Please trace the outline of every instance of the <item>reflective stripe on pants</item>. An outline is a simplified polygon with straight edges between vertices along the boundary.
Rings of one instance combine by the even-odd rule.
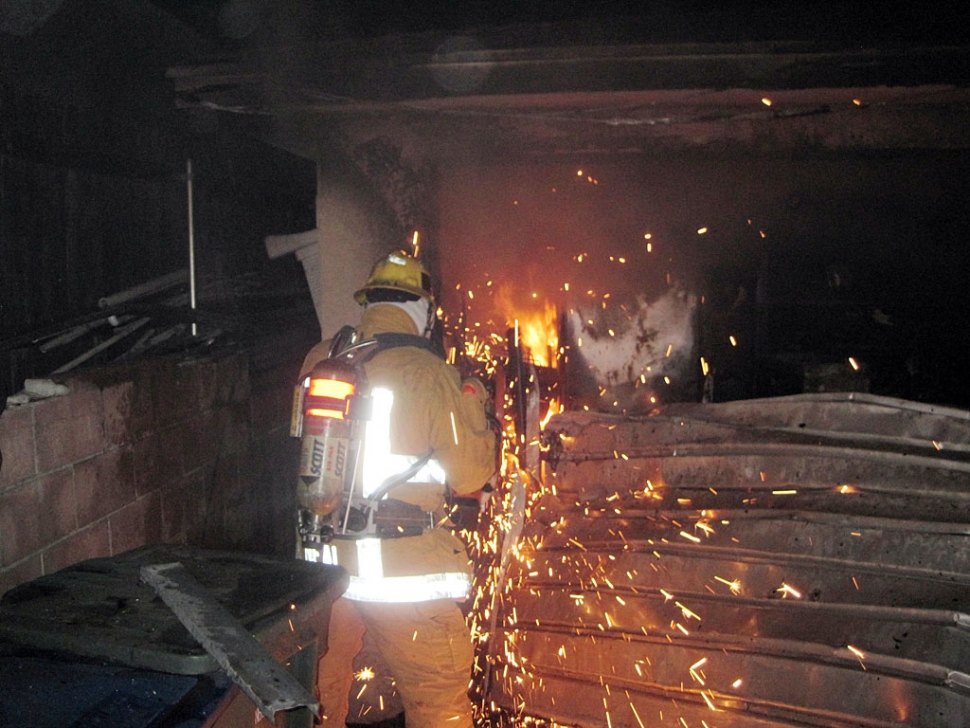
[[[349,585],[343,596],[352,601],[406,603],[441,600],[463,600],[467,597],[471,584],[468,574],[461,572],[400,576],[385,576],[383,568],[381,538],[363,538],[355,541],[358,576],[351,573]],[[319,559],[325,564],[340,565],[336,548],[332,545],[323,545],[321,558],[314,553],[313,561]]]

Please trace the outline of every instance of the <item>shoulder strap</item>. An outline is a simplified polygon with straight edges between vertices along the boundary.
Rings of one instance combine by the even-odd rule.
[[[359,364],[365,363],[380,352],[399,347],[414,347],[427,350],[439,358],[444,358],[443,353],[429,340],[417,335],[393,332],[377,333],[370,339],[357,342],[351,337],[345,337],[337,346],[335,338],[335,345],[331,347],[330,358],[341,358]],[[344,329],[351,327],[344,327],[338,335],[345,333]]]
[[[355,343],[355,330],[353,326],[349,325],[343,325],[331,339],[331,344],[328,351],[328,358],[337,358],[342,352]]]
[[[374,338],[377,342],[377,352],[394,348],[410,346],[426,350],[440,357],[440,353],[429,339],[417,335],[393,332],[375,333]]]

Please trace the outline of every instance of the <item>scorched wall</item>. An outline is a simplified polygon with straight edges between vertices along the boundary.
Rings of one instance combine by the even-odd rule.
[[[292,553],[293,489],[287,475],[295,472],[296,443],[287,436],[292,373],[285,366],[258,372],[243,353],[219,358],[183,361],[171,359],[151,361],[125,368],[100,370],[67,381],[71,394],[5,410],[0,418],[0,594],[17,584],[88,558],[113,555],[150,542],[176,542],[211,548],[231,548],[266,553]]]

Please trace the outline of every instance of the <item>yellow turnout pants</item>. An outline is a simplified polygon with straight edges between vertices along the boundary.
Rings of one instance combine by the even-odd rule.
[[[392,673],[405,710],[407,728],[472,728],[471,709],[468,692],[473,656],[473,648],[468,628],[457,604],[451,599],[409,603],[356,602],[342,597],[334,602],[329,628],[327,652],[319,662],[318,685],[325,718],[324,725],[330,728],[343,728],[347,722],[348,698],[353,681],[353,660],[361,648],[365,629]]]

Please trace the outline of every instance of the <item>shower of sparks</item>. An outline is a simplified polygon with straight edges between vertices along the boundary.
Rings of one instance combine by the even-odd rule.
[[[846,649],[854,655],[858,659],[859,663],[863,670],[866,670],[866,665],[865,667],[864,661],[866,657],[865,653],[861,650],[851,645],[847,645]]]
[[[370,667],[365,666],[355,673],[354,676],[355,680],[360,681],[369,681],[375,678],[375,674],[374,670]]]
[[[700,694],[711,711],[718,712],[718,710],[709,696],[708,698],[708,694],[701,690]]]
[[[706,535],[704,536],[710,537],[714,533],[714,529],[705,521],[699,521],[695,523],[695,529],[702,531]]]
[[[727,586],[732,593],[736,595],[740,594],[741,588],[741,584],[739,580],[730,581],[718,576],[714,576],[715,580]]]
[[[702,618],[686,607],[678,601],[679,602],[675,602],[676,606],[680,608],[683,615],[686,619],[695,619],[699,620]]]
[[[695,545],[716,534],[711,523],[728,522],[694,508],[692,498],[676,498],[673,487],[638,476],[636,487],[615,489],[588,500],[552,479],[548,482],[525,470],[527,447],[536,446],[545,456],[573,448],[577,433],[545,432],[564,404],[554,397],[543,398],[539,432],[517,433],[509,393],[496,406],[502,434],[501,477],[489,499],[483,501],[479,526],[460,530],[475,569],[467,621],[478,649],[471,687],[476,698],[475,721],[480,728],[515,726],[568,727],[527,715],[530,706],[556,705],[566,696],[554,695],[533,643],[558,627],[559,613],[542,611],[558,593],[559,607],[579,619],[576,633],[549,644],[548,661],[567,670],[581,654],[580,639],[590,644],[644,636],[649,640],[692,645],[691,629],[704,622],[689,598],[679,600],[655,581],[668,572],[666,550],[681,538]],[[531,315],[545,304],[542,289],[519,292],[534,308],[504,311],[505,319],[491,320],[484,308],[497,300],[502,283],[456,286],[462,305],[462,319],[449,322],[454,349],[448,353],[452,362],[473,362],[490,375],[500,371],[506,349],[514,346],[537,365],[555,367],[584,342],[578,335],[573,346],[557,341],[559,314],[551,304],[535,317]],[[619,550],[610,554],[603,551],[603,535],[583,525],[600,518],[625,551],[634,551],[642,537],[626,524],[643,516],[630,514],[630,509],[658,506],[675,497],[681,523],[668,519],[666,537],[654,531],[646,575],[639,575]],[[679,338],[664,336],[653,364],[633,370],[640,402],[656,403],[659,381],[683,387],[684,377],[662,367],[682,356],[697,365],[696,355]],[[654,717],[642,716],[644,702],[609,680],[609,668],[599,679],[605,695],[600,722],[606,725],[651,725]],[[600,336],[620,339],[623,329],[611,319],[598,318],[600,309],[625,311],[622,301],[590,277],[588,295],[595,307],[582,312],[600,323],[599,332],[586,334],[594,346]],[[582,264],[584,270],[604,261],[633,268],[638,258],[583,253],[565,258],[567,265]],[[617,467],[639,468],[643,457],[618,440],[612,454]],[[704,686],[711,668],[704,657],[680,676],[681,684]],[[668,613],[655,625],[635,621],[646,597]],[[656,680],[650,658],[640,655],[635,664],[624,666],[646,680]],[[578,274],[571,283],[554,279],[546,291],[587,290]],[[717,710],[717,692],[694,689],[694,699],[699,694],[711,711]],[[734,595],[742,593],[740,580],[712,577]],[[620,409],[615,393],[604,387],[599,391],[603,404]],[[599,183],[588,171],[577,170],[577,182],[582,185]],[[646,253],[653,252],[654,233],[643,233]],[[529,317],[538,318],[535,338],[528,340]],[[488,327],[510,332],[510,342],[502,335],[486,332]],[[551,511],[552,504],[568,504],[562,512]],[[784,595],[801,596],[783,584]],[[705,375],[710,372],[706,359],[700,358]],[[615,665],[612,674],[620,678],[622,666]],[[453,437],[457,440],[457,429],[452,412]],[[501,712],[503,723],[490,722]],[[627,714],[621,722],[619,707]],[[676,712],[666,720],[678,721]],[[707,226],[696,231],[705,236]]]

